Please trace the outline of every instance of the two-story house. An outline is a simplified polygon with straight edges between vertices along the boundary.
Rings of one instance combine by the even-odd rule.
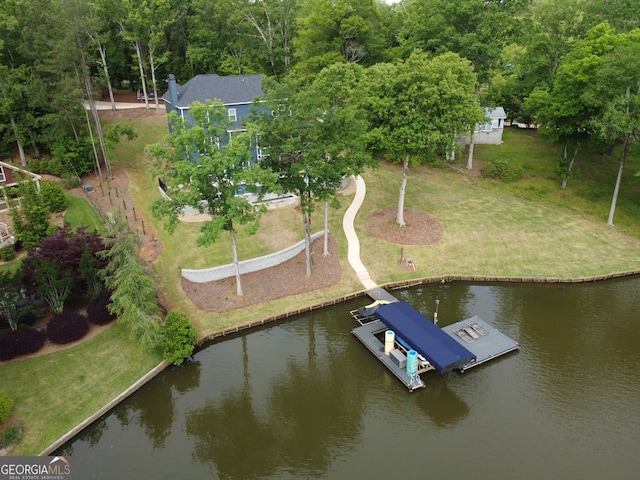
[[[244,118],[248,116],[254,99],[263,95],[261,85],[263,76],[259,74],[230,76],[220,76],[216,74],[202,74],[194,77],[183,85],[178,84],[174,75],[170,74],[168,78],[168,91],[161,97],[164,101],[167,114],[175,111],[182,120],[189,123],[189,106],[196,101],[203,103],[209,100],[220,100],[226,109],[231,125],[227,130],[229,136],[236,132],[243,132],[247,130],[243,122]],[[263,155],[262,150],[255,142],[252,146],[254,160],[260,160]]]

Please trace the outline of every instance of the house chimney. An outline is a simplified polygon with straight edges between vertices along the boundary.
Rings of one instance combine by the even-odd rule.
[[[177,111],[178,105],[178,96],[177,85],[175,75],[169,73],[168,77],[169,99],[172,109]]]

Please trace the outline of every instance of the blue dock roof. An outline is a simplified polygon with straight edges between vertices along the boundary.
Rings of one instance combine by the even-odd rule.
[[[442,374],[454,369],[459,368],[475,360],[476,356],[406,302],[393,302],[376,308],[375,315],[388,327],[392,330],[415,350],[424,357]]]

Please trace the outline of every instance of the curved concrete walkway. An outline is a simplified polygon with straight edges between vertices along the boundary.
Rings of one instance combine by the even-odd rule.
[[[379,287],[371,278],[368,271],[360,259],[360,245],[358,237],[355,231],[354,223],[355,217],[363,202],[366,194],[366,184],[360,175],[355,178],[356,192],[352,203],[345,213],[343,220],[343,227],[348,243],[348,259],[349,263],[354,270],[358,278],[366,289],[373,289]]]

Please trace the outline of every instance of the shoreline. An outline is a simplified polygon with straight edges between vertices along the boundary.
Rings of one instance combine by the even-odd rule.
[[[387,290],[395,290],[414,287],[419,285],[438,284],[455,282],[494,283],[574,284],[596,282],[640,275],[640,270],[632,270],[624,272],[615,272],[610,274],[576,278],[542,277],[512,277],[456,275],[426,277],[398,282],[391,282],[377,287]],[[260,320],[249,322],[226,328],[204,337],[198,341],[195,353],[230,336],[248,332],[290,317],[365,296],[369,290],[361,290],[347,295],[309,305],[304,307],[266,317]],[[124,391],[97,411],[63,435],[37,455],[42,456],[50,455],[55,449],[61,446],[147,383],[165,370],[170,364],[163,360],[155,367]],[[0,451],[0,456],[7,455],[12,447]]]

